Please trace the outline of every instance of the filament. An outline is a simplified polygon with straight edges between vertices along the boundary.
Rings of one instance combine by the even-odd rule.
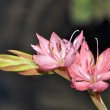
[[[73,32],[71,36],[69,41],[68,40],[68,43],[65,48],[65,51],[66,50],[69,44],[70,41],[71,43],[71,41],[75,33],[79,31],[80,30],[77,30]],[[60,51],[63,52],[64,50]]]
[[[75,33],[79,31],[80,30],[77,30],[73,32],[68,43],[66,47],[66,49],[69,44],[69,41],[70,43]]]
[[[71,41],[75,33],[79,31],[80,30],[77,30],[73,32],[71,36],[69,41]]]
[[[98,44],[98,40],[99,39],[95,38],[97,45],[97,58],[98,60],[99,52]]]

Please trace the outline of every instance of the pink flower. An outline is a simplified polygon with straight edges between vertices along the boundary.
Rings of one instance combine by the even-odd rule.
[[[33,55],[33,58],[34,62],[40,66],[42,70],[50,70],[54,69],[58,67],[66,67],[72,64],[74,60],[74,55],[79,48],[82,42],[83,38],[83,32],[81,32],[79,36],[78,35],[74,41],[73,45],[68,41],[64,39],[65,40],[61,40],[58,35],[53,32],[51,36],[50,41],[49,41],[37,34],[37,37],[39,41],[39,45],[32,45],[33,48],[36,52],[37,50],[37,55]]]
[[[71,65],[68,69],[69,74],[72,80],[72,87],[77,89],[78,90],[82,91],[87,90],[91,90],[95,92],[100,92],[105,90],[109,85],[109,84],[103,81],[110,79],[110,60],[109,62],[110,56],[110,48],[106,49],[105,51],[101,53],[101,54],[97,59],[95,64],[94,58],[86,42],[84,41],[81,48],[80,53],[77,53],[76,56],[75,63]]]

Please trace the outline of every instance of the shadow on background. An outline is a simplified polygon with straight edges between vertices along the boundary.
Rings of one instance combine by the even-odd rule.
[[[35,34],[36,32],[48,39],[53,31],[57,33],[61,37],[69,39],[72,33],[77,29],[84,30],[84,35],[90,46],[90,48],[96,57],[96,42],[94,38],[97,37],[99,40],[99,48],[100,52],[101,52],[110,46],[110,25],[109,20],[105,18],[100,22],[97,23],[92,20],[90,23],[84,25],[75,23],[74,18],[72,22],[70,14],[70,8],[69,8],[71,4],[70,0],[0,0],[0,53],[7,53],[7,51],[5,50],[14,49],[22,51],[29,53],[34,53],[30,45],[38,42]],[[16,73],[6,72],[0,71],[0,110],[82,110],[97,110],[92,103],[90,98],[87,92],[83,92],[77,91],[71,88],[69,82],[57,75],[39,76],[22,76]],[[108,107],[110,108],[109,101],[110,93],[110,88],[101,94],[102,95]]]

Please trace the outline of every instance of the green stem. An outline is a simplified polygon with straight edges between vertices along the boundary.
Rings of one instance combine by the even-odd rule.
[[[61,68],[59,69],[55,69],[54,71],[59,75],[67,80],[71,81],[70,80],[70,79],[66,70],[64,69],[66,68]]]
[[[95,92],[93,92],[89,91],[91,98],[93,102],[97,108],[99,110],[108,110],[103,101],[99,93]]]

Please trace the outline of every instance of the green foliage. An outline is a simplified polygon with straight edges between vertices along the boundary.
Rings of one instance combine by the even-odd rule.
[[[85,25],[92,22],[96,23],[101,21],[106,18],[106,19],[110,20],[110,0],[71,0],[70,5],[70,18],[71,20],[74,24]]]

